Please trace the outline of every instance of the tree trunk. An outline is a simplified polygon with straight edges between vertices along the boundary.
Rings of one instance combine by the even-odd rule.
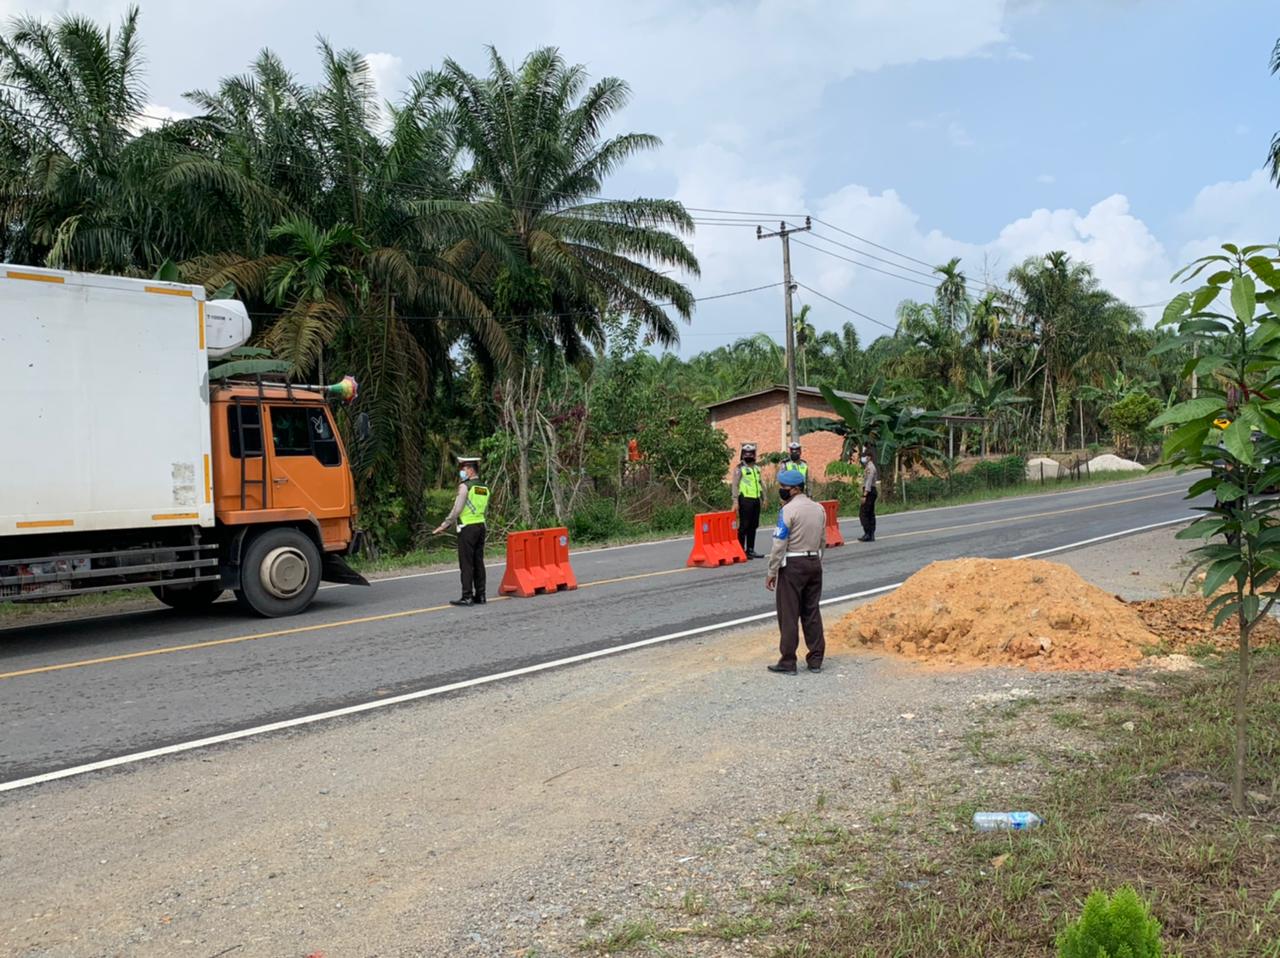
[[[517,450],[517,474],[518,504],[521,522],[527,527],[532,524],[531,487],[531,453],[537,433],[537,411],[540,398],[541,381],[540,370],[526,368],[521,370],[519,382],[509,376],[504,388],[503,414],[504,426],[515,438]]]
[[[1244,787],[1247,753],[1247,697],[1250,668],[1250,652],[1249,645],[1251,625],[1246,618],[1243,607],[1243,590],[1239,590],[1237,597],[1242,603],[1238,614],[1239,630],[1239,653],[1235,702],[1235,739],[1232,788],[1232,805],[1236,815],[1242,815],[1246,812]]]
[[[1087,447],[1085,432],[1083,410],[1083,403],[1082,399],[1078,399],[1078,408],[1080,432],[1081,451],[1083,452]]]

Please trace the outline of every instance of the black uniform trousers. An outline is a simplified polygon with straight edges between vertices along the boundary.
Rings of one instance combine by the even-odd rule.
[[[756,534],[759,526],[761,507],[761,499],[738,495],[738,518],[739,522],[738,535],[740,544],[744,551],[749,553],[755,551]]]
[[[486,527],[484,523],[463,525],[458,534],[458,555],[461,579],[461,594],[464,599],[470,596],[484,597],[486,593],[486,572],[484,560],[484,549],[486,538]]]
[[[874,488],[867,493],[861,503],[859,517],[864,535],[870,538],[874,538],[876,527],[876,520],[875,509],[878,496],[878,490]]]
[[[779,667],[796,668],[800,631],[802,626],[807,651],[806,662],[812,668],[821,665],[825,654],[825,640],[820,608],[823,577],[822,563],[819,557],[798,556],[786,559],[786,564],[779,569],[775,590],[777,616],[780,633],[780,652]]]

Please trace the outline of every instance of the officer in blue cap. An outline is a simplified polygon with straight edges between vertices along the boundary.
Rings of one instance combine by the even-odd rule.
[[[776,664],[768,666],[769,671],[789,675],[797,674],[797,651],[802,627],[807,650],[806,662],[809,672],[820,672],[826,650],[820,607],[822,588],[822,554],[825,547],[826,515],[823,506],[809,498],[804,491],[806,475],[798,470],[786,469],[778,475],[779,493],[782,504],[774,532],[765,587],[775,592],[777,616],[780,633],[780,658]]]

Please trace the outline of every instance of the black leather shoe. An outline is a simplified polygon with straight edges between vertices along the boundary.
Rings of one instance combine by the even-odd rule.
[[[814,673],[821,672],[823,667],[821,663],[815,664],[817,665],[809,664],[807,666],[807,670]]]
[[[487,600],[485,594],[478,594],[474,596],[473,604],[486,604]]]
[[[797,674],[797,669],[793,667],[789,668],[780,665],[774,664],[767,666],[768,671],[775,673],[793,676]]]
[[[747,554],[748,558],[753,559],[760,559],[765,557],[764,555],[754,551],[748,551]]]
[[[464,596],[456,600],[450,600],[450,605],[461,607],[468,607],[476,604],[475,599],[470,596]]]
[[[857,541],[862,542],[875,542],[874,536],[867,536],[858,537]]]

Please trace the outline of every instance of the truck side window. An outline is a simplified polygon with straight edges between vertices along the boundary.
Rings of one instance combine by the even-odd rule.
[[[341,458],[337,441],[334,435],[325,410],[319,407],[289,407],[273,406],[270,413],[274,454],[278,456],[313,456],[326,466],[340,465]]]
[[[262,440],[259,419],[259,410],[256,404],[246,404],[241,405],[241,416],[245,427],[244,448],[250,458],[262,456]],[[228,420],[228,430],[230,451],[232,458],[240,458],[242,454],[242,439],[238,425],[236,404],[232,403],[227,406]]]

